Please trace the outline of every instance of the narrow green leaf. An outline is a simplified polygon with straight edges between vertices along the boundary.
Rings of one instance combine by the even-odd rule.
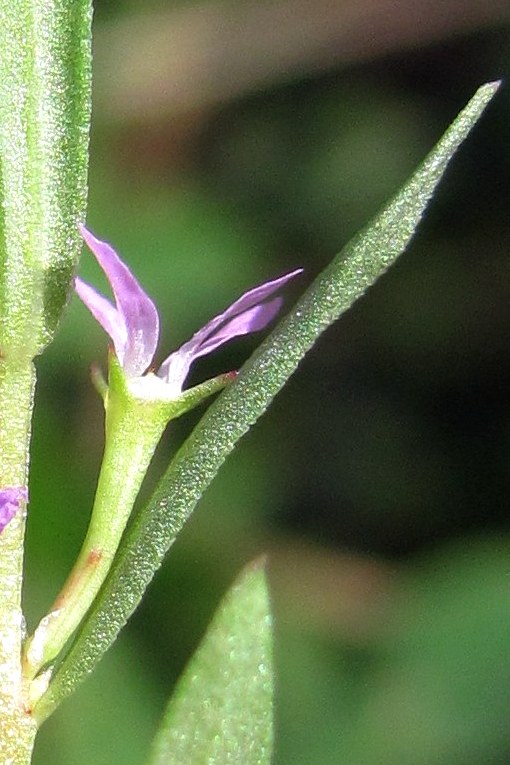
[[[270,607],[264,571],[260,564],[251,567],[239,578],[218,609],[204,638],[179,681],[169,704],[154,744],[150,765],[265,765],[270,763],[273,737],[272,730],[273,679],[272,662],[272,635]]]
[[[165,554],[201,496],[236,443],[264,411],[324,329],[348,309],[406,248],[436,187],[453,155],[478,119],[496,91],[498,85],[491,83],[480,88],[421,166],[391,202],[360,235],[356,236],[315,281],[295,307],[266,340],[244,366],[237,379],[211,406],[171,463],[147,507],[135,517],[124,538],[110,573],[98,598],[35,713],[44,718],[90,672],[136,607]]]
[[[41,350],[51,338],[67,298],[72,275],[79,253],[79,240],[76,223],[85,216],[91,71],[90,32],[92,9],[91,0],[0,0],[0,343],[4,354],[32,357]]]

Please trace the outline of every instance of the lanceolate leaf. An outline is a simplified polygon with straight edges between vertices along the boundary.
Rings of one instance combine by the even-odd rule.
[[[85,214],[90,100],[90,28],[92,12],[92,0],[0,0],[0,343],[4,354],[33,357],[50,340],[65,303],[80,246],[76,224]]]
[[[490,83],[480,88],[424,162],[396,196],[360,235],[356,236],[316,280],[294,308],[244,366],[235,382],[231,384],[209,409],[171,463],[148,505],[135,519],[125,536],[111,571],[95,604],[82,626],[73,645],[35,712],[43,719],[90,672],[135,608],[168,549],[201,496],[236,443],[265,410],[320,334],[358,299],[406,248],[448,163],[495,93],[498,85]]]
[[[155,742],[150,765],[269,765],[271,759],[273,685],[271,616],[264,571],[259,565],[246,571],[227,595],[217,612],[203,640],[178,683],[167,709]]]

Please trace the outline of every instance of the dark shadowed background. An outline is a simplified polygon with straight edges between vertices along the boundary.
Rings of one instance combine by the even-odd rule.
[[[408,253],[343,320],[326,333],[268,412],[231,457],[175,545],[137,614],[92,678],[42,729],[35,760],[37,765],[142,765],[167,697],[224,592],[245,562],[268,551],[275,616],[278,689],[276,765],[510,765],[510,82],[504,86],[454,162]],[[299,265],[305,276],[286,292],[288,304],[396,191],[480,84],[510,74],[510,5],[499,0],[294,0],[96,1],[95,86],[88,223],[97,235],[113,243],[159,305],[163,326],[160,359],[247,288]],[[106,338],[79,301],[73,300],[55,342],[39,361],[27,563],[26,603],[31,628],[52,602],[78,550],[86,528],[103,443],[101,403],[87,376],[91,362],[106,363]],[[192,383],[241,365],[259,340],[255,337],[238,341],[195,365]],[[193,413],[170,426],[143,491],[145,497],[200,413]],[[79,273],[102,286],[93,258],[85,253]]]

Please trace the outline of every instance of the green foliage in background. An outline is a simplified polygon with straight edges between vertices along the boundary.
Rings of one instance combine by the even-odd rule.
[[[283,559],[295,534],[392,558],[392,550],[434,541],[443,532],[459,535],[459,541],[392,568],[394,589],[377,591],[372,611],[383,614],[370,628],[337,619],[331,607],[316,624],[298,597],[289,613],[280,602],[278,763],[365,763],[506,761],[506,535],[482,540],[470,535],[502,503],[496,487],[507,463],[510,428],[507,410],[492,412],[479,392],[483,368],[492,368],[505,391],[504,362],[509,293],[508,238],[503,225],[506,197],[502,181],[498,202],[490,201],[492,178],[482,176],[491,151],[486,133],[457,163],[409,257],[320,346],[313,362],[303,364],[299,386],[293,384],[230,460],[180,539],[128,631],[76,696],[46,724],[35,759],[36,763],[141,763],[146,755],[167,695],[234,572],[251,556],[268,547]],[[194,156],[179,171],[153,148],[150,131],[139,153],[130,133],[97,131],[89,221],[132,257],[133,268],[166,308],[169,348],[197,326],[197,304],[204,320],[243,286],[301,261],[313,272],[397,187],[457,108],[460,77],[440,71],[450,91],[434,96],[424,88],[418,97],[394,75],[349,73],[348,81],[316,83],[314,100],[296,116],[293,93],[277,92],[241,105],[237,114],[202,166]],[[50,384],[39,401],[36,429],[27,589],[31,623],[61,584],[83,535],[101,443],[100,406],[86,380],[88,365],[103,343],[100,333],[74,304],[55,342],[38,367]],[[253,345],[249,341],[198,368],[196,379],[239,364]],[[340,605],[361,587],[354,566],[351,578],[336,580],[330,556],[324,553],[328,588],[335,590]],[[260,125],[269,123],[267,160],[234,139],[251,134],[256,147]],[[191,426],[179,422],[161,449],[155,473]],[[507,145],[505,127],[491,123],[492,152]],[[49,457],[66,454],[66,470],[50,475]],[[305,544],[299,559],[289,558],[294,576],[312,555]],[[462,426],[478,404],[483,409],[478,423]],[[460,382],[472,386],[473,398],[459,397]],[[147,165],[135,165],[143,153],[150,155]],[[487,517],[476,524],[477,505]],[[507,156],[500,150],[501,179]],[[197,277],[208,268],[209,284]],[[112,743],[111,728],[123,731]],[[473,85],[466,75],[465,94]]]

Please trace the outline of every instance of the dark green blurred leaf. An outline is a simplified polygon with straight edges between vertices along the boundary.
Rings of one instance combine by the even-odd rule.
[[[386,616],[370,638],[325,636],[310,628],[305,612],[299,623],[277,634],[277,661],[280,691],[278,701],[280,723],[275,756],[277,765],[336,765],[343,762],[355,765],[503,765],[508,762],[508,691],[510,684],[510,617],[508,536],[479,539],[472,537],[441,548],[423,560],[395,569],[392,594],[385,604]]]
[[[510,602],[507,585],[510,569],[507,538],[482,540],[468,539],[439,551],[408,578],[394,635],[379,647],[387,650],[386,660],[373,675],[371,696],[361,707],[348,761],[354,765],[429,765],[434,762],[452,765],[472,765],[507,762],[509,748],[507,727],[510,678]]]

